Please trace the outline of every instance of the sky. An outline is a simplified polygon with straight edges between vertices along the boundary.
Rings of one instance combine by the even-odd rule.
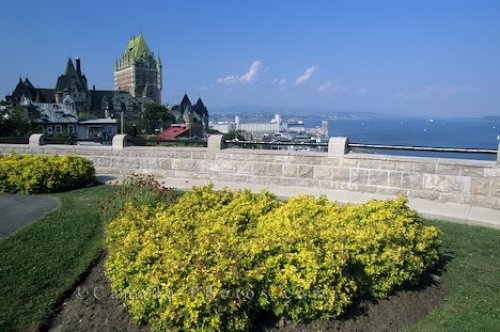
[[[500,0],[400,0],[396,1],[346,0],[267,0],[129,1],[93,0],[9,1],[0,2],[0,97],[10,94],[21,77],[28,77],[36,87],[54,88],[58,76],[64,72],[68,57],[80,57],[83,71],[89,83],[99,89],[113,89],[113,63],[123,52],[131,36],[142,33],[152,51],[162,59],[164,82],[162,102],[172,104],[179,103],[185,92],[194,100],[201,96],[209,110],[236,105],[250,105],[291,108],[320,108],[333,111],[370,111],[406,115],[417,115],[438,117],[500,115]]]

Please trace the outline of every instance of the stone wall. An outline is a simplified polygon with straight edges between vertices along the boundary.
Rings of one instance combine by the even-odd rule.
[[[266,188],[280,195],[288,196],[300,193],[321,194],[343,202],[358,202],[373,198],[382,199],[402,194],[408,196],[411,206],[427,216],[487,225],[500,228],[500,163],[492,161],[477,161],[348,153],[344,155],[345,147],[340,139],[331,139],[328,153],[313,152],[235,149],[224,149],[220,136],[212,136],[206,148],[145,147],[123,146],[123,137],[111,147],[96,146],[18,145],[0,145],[0,152],[4,154],[13,152],[24,153],[59,154],[74,153],[92,160],[99,175],[122,176],[133,174],[154,174],[168,186],[185,187],[211,182],[220,187],[225,186],[258,190]]]

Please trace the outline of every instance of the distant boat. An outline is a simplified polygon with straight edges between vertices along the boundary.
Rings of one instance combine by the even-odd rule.
[[[498,135],[497,136],[497,140],[500,140],[500,134]]]
[[[431,118],[432,119],[429,119],[430,124],[431,123],[435,121]]]

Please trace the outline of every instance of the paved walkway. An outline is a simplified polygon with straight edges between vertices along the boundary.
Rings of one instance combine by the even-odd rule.
[[[0,237],[4,237],[15,231],[15,230],[24,225],[37,220],[47,213],[52,211],[59,206],[59,201],[51,197],[38,195],[4,194],[0,194]]]

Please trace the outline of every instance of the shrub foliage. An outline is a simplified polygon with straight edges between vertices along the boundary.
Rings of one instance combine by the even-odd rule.
[[[82,157],[71,155],[58,156],[19,154],[12,154],[10,155],[0,155],[0,192],[11,192],[34,193],[51,192],[83,187],[94,181],[95,171],[92,162]]]
[[[128,306],[131,314],[138,321],[151,323],[154,330],[190,331],[239,331],[248,329],[252,318],[260,312],[267,311],[298,322],[316,318],[331,318],[340,315],[355,298],[362,296],[383,297],[403,284],[416,281],[420,275],[438,260],[439,233],[436,228],[423,225],[418,215],[407,207],[405,197],[389,201],[373,201],[358,205],[340,205],[323,198],[300,196],[283,203],[267,192],[256,194],[246,191],[213,190],[211,186],[194,188],[172,204],[143,205],[135,203],[127,203],[122,214],[107,225],[106,242],[109,252],[105,268],[112,287]]]

